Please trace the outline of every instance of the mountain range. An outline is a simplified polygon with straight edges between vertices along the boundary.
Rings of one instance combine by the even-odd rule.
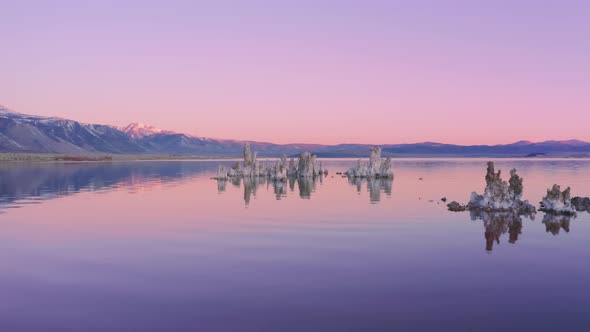
[[[136,123],[123,127],[95,124],[86,124],[67,119],[22,114],[0,106],[0,152],[25,153],[92,154],[139,154],[192,155],[218,157],[241,156],[244,141],[206,138],[160,129],[147,125]],[[411,157],[437,156],[442,157],[519,157],[551,156],[586,157],[590,156],[590,143],[578,140],[536,142],[520,141],[511,144],[495,145],[475,145],[467,146],[428,142],[409,144],[389,144],[381,145],[384,156]],[[305,151],[312,151],[320,157],[357,157],[366,156],[371,145],[367,144],[343,144],[333,145],[311,144],[278,144],[262,142],[248,142],[261,157],[279,156],[283,154],[292,155]]]

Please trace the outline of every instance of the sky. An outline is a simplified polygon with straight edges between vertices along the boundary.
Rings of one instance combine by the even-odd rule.
[[[352,143],[385,144],[431,141],[459,144],[501,144],[519,140],[578,139],[590,141],[590,1],[449,1],[343,1],[253,1],[109,1],[18,1],[0,0],[0,104],[22,113],[58,116],[85,122],[118,125],[139,122],[200,136],[286,143]]]

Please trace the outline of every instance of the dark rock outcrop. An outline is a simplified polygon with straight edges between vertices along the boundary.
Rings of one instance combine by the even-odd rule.
[[[466,211],[467,207],[455,201],[450,202],[452,203],[447,204],[448,210],[454,212],[461,212]]]
[[[571,202],[574,206],[576,210],[580,212],[585,211],[590,212],[590,198],[588,197],[575,197],[571,199]]]

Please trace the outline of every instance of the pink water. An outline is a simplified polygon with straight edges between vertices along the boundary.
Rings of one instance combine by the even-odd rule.
[[[427,331],[439,330],[466,331],[584,331],[590,322],[588,315],[590,271],[590,215],[582,213],[567,222],[543,223],[543,212],[520,222],[471,220],[469,213],[449,213],[440,198],[467,202],[470,192],[483,190],[486,159],[395,160],[393,183],[351,183],[335,173],[351,166],[352,160],[324,161],[331,174],[315,182],[296,181],[279,186],[269,183],[225,183],[225,188],[211,179],[219,162],[170,161],[162,162],[59,164],[0,164],[0,295],[0,330],[5,331]],[[553,183],[571,186],[574,195],[590,196],[590,160],[500,160],[496,165],[506,173],[514,166],[525,179],[525,197],[536,204]]]

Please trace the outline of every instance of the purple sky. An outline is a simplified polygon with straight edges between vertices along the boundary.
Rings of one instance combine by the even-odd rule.
[[[465,144],[505,143],[522,139],[535,140],[576,138],[590,141],[590,1],[206,1],[94,1],[0,1],[0,104],[22,113],[62,116],[82,121],[120,125],[138,121],[169,129],[205,136],[280,142],[344,143],[392,143],[432,141]]]

